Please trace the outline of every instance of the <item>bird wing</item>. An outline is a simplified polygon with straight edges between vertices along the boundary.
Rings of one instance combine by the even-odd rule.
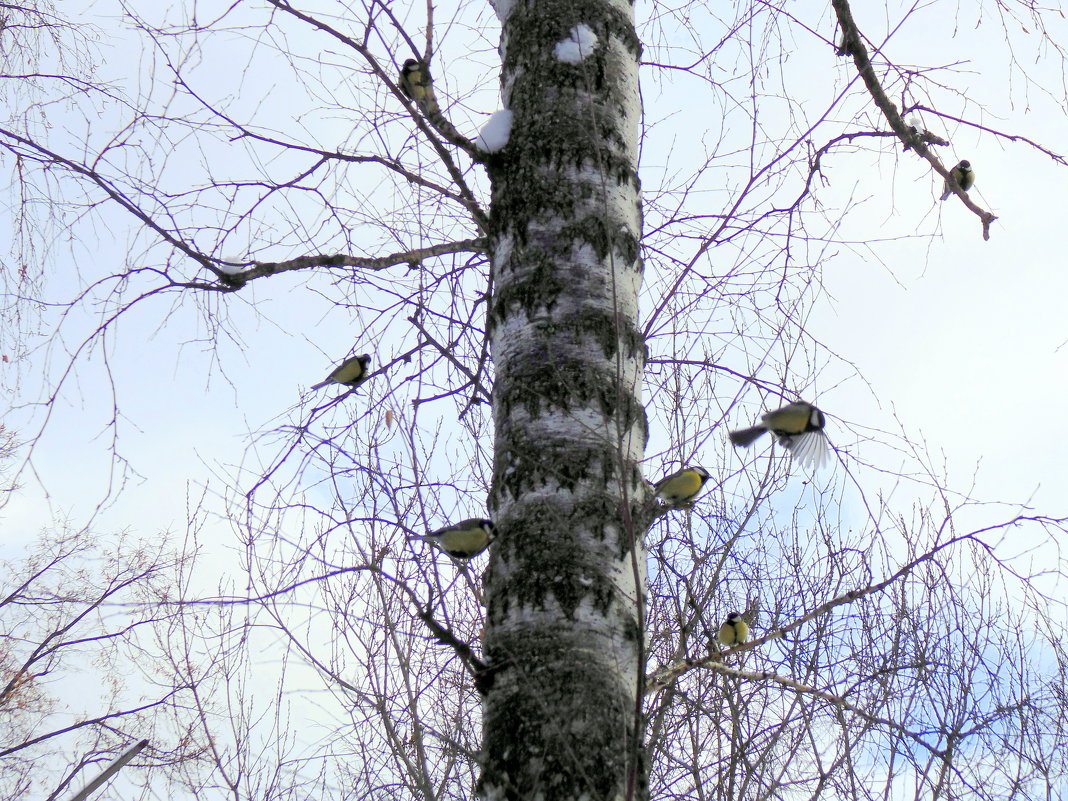
[[[479,554],[489,546],[489,536],[483,527],[468,527],[463,523],[459,523],[425,535],[415,535],[416,538],[427,540],[447,554],[456,558],[466,559],[471,558]]]
[[[361,357],[357,356],[346,360],[331,374],[330,380],[338,383],[349,384],[354,382],[364,377],[366,373]]]
[[[826,462],[829,455],[829,448],[827,440],[822,431],[812,431],[791,437],[783,437],[781,442],[792,454],[797,461],[814,469],[818,469]]]

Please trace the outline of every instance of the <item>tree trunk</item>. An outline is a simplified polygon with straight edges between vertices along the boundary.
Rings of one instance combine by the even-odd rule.
[[[640,49],[628,3],[586,5],[539,0],[505,9],[502,39],[504,103],[515,115],[508,147],[486,159],[492,182],[491,241],[493,292],[488,331],[494,361],[495,463],[491,501],[501,535],[486,576],[486,662],[483,772],[478,791],[494,799],[643,798],[647,789],[641,746],[641,699],[644,662],[643,606],[645,581],[643,533],[647,526],[649,493],[639,471],[648,429],[640,394],[645,345],[638,323],[640,207],[636,169],[639,102],[637,71]]]

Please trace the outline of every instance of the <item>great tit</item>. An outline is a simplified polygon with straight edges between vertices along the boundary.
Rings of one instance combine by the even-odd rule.
[[[399,87],[404,95],[415,102],[417,106],[437,130],[453,141],[466,140],[443,114],[438,103],[428,65],[424,62],[414,59],[408,59],[403,64],[398,81]]]
[[[422,107],[429,102],[436,104],[436,100],[428,67],[420,61],[413,59],[408,59],[403,64],[398,82],[402,93]]]
[[[792,453],[801,463],[819,467],[826,459],[828,451],[827,441],[823,430],[825,426],[825,416],[816,406],[803,401],[797,401],[777,410],[763,414],[760,423],[749,428],[730,432],[729,437],[734,446],[748,447],[767,431],[771,431],[782,445]]]
[[[731,612],[719,628],[717,635],[717,639],[720,644],[728,648],[732,648],[741,644],[747,639],[750,630],[749,626],[742,618],[741,614],[737,612]]]
[[[701,466],[695,466],[682,469],[658,481],[654,486],[656,496],[664,500],[671,506],[675,507],[690,503],[700,492],[711,475]]]
[[[488,519],[467,519],[458,523],[424,535],[416,535],[416,538],[428,541],[453,558],[465,560],[470,559],[482,553],[496,537],[496,525]]]
[[[975,179],[975,173],[968,160],[962,160],[950,170],[950,175],[953,180],[962,190],[966,192],[974,185]],[[940,199],[944,202],[953,192],[953,187],[948,179],[944,183],[944,192]]]
[[[352,387],[356,387],[367,378],[371,357],[368,353],[362,355],[348,358],[332,371],[326,379],[312,386],[310,390],[316,390],[332,383],[340,384]]]

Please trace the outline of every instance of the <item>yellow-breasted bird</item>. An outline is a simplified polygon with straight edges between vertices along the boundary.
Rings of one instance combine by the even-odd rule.
[[[398,81],[399,87],[404,95],[415,102],[418,107],[440,132],[453,139],[464,139],[452,124],[446,119],[439,106],[434,89],[428,64],[415,59],[408,59],[403,63]]]
[[[348,358],[332,371],[326,379],[312,386],[310,390],[316,390],[332,383],[355,387],[362,383],[368,376],[371,357],[368,353]]]
[[[464,560],[472,558],[482,553],[496,537],[496,525],[488,519],[467,519],[458,523],[424,535],[415,535],[415,538],[426,540],[451,557]]]
[[[672,506],[679,506],[689,503],[700,493],[710,476],[707,470],[699,466],[695,466],[682,469],[659,480],[654,486],[656,496],[662,499]]]
[[[824,433],[825,419],[823,412],[813,405],[803,401],[797,401],[762,415],[761,422],[749,428],[730,432],[728,437],[734,446],[748,447],[767,431],[771,431],[782,445],[787,449],[801,462],[817,467],[822,465],[828,455],[828,444]]]
[[[415,59],[407,59],[402,66],[398,83],[402,93],[426,111],[429,106],[438,107],[432,84],[432,79],[427,65]]]
[[[975,179],[975,173],[968,160],[961,160],[958,164],[951,169],[950,174],[953,180],[962,190],[966,192],[974,185]],[[953,188],[948,180],[944,182],[944,192],[940,199],[944,202],[953,192]]]
[[[748,637],[750,628],[739,612],[731,612],[719,628],[717,635],[718,642],[726,648],[732,648],[742,644]]]

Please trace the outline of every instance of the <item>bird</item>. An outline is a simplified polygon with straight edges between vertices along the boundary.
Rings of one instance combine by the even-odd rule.
[[[332,383],[355,387],[362,383],[367,378],[371,357],[368,353],[363,355],[351,357],[345,360],[337,367],[322,381],[312,386],[310,390],[316,390]]]
[[[749,626],[738,612],[731,612],[718,629],[717,638],[720,644],[728,648],[732,648],[742,644],[747,639],[750,630]]]
[[[451,557],[463,560],[470,559],[482,553],[496,537],[497,531],[495,524],[487,519],[474,518],[464,520],[456,524],[442,528],[424,535],[415,535],[415,538],[426,540]]]
[[[675,507],[689,503],[700,493],[710,476],[707,470],[699,466],[695,466],[682,469],[659,480],[654,486],[656,496],[664,500],[671,506]]]
[[[400,72],[399,87],[404,95],[415,102],[422,108],[431,104],[436,107],[437,103],[432,84],[432,79],[427,65],[418,60],[409,58],[405,61]]]
[[[443,114],[438,103],[428,65],[416,59],[407,59],[401,68],[398,84],[403,94],[414,102],[436,128],[451,140],[466,140]]]
[[[729,439],[735,447],[748,447],[767,431],[771,431],[782,445],[800,461],[819,468],[827,457],[828,447],[824,431],[825,417],[822,411],[812,404],[802,401],[797,401],[762,415],[761,422],[749,428],[729,432]]]
[[[974,185],[975,179],[975,173],[968,160],[962,160],[949,172],[953,182],[966,192]],[[947,179],[944,183],[944,193],[939,200],[944,201],[953,193],[953,184]]]

